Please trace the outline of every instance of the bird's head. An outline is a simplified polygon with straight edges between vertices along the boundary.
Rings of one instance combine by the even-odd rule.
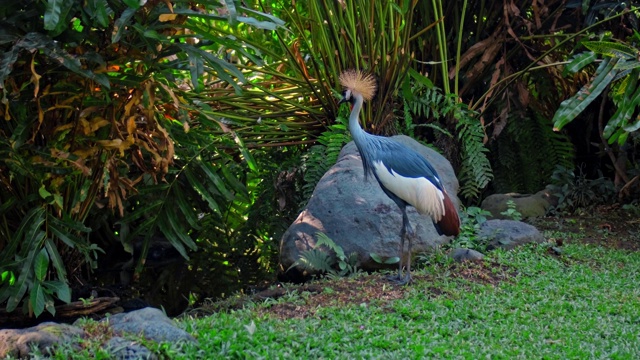
[[[377,87],[375,78],[370,74],[364,73],[358,70],[346,70],[339,76],[340,83],[344,88],[342,94],[342,98],[339,102],[339,104],[347,102],[353,104],[357,97],[361,97],[365,101],[371,100],[375,93]]]

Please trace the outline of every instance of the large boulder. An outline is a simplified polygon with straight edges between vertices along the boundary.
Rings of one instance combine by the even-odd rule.
[[[85,335],[84,331],[78,327],[66,324],[59,324],[51,322],[45,322],[36,326],[24,329],[0,329],[0,358],[4,358],[10,356],[20,358],[27,358],[31,352],[31,347],[36,347],[44,354],[48,354],[52,346],[59,343],[68,342],[75,338],[79,338]]]
[[[388,266],[377,263],[371,257],[372,253],[384,258],[388,258],[398,256],[402,217],[400,209],[382,190],[373,176],[365,182],[361,159],[354,143],[350,142],[342,150],[336,163],[322,178],[317,185],[306,207],[282,237],[280,247],[280,260],[282,269],[286,270],[299,259],[301,252],[315,248],[317,232],[323,232],[342,248],[346,255],[356,252],[358,269],[373,270]],[[438,172],[444,185],[454,204],[457,208],[460,202],[456,196],[459,186],[450,162],[435,151],[406,136],[395,136],[394,138],[422,154]],[[410,221],[416,233],[416,239],[413,244],[413,253],[423,252],[447,241],[446,237],[438,235],[429,216],[418,214],[414,207],[408,207],[407,212]],[[296,268],[298,273],[304,269]],[[323,246],[318,250],[326,251]]]

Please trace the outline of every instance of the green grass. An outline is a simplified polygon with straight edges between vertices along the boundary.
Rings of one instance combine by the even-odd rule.
[[[640,359],[640,254],[585,245],[568,244],[560,257],[551,255],[547,245],[525,247],[509,252],[493,251],[483,267],[485,273],[506,274],[508,278],[493,285],[458,276],[460,272],[474,267],[455,266],[440,257],[416,272],[418,281],[409,287],[401,288],[404,293],[402,299],[387,301],[372,299],[329,306],[315,305],[309,317],[302,319],[280,319],[269,311],[275,305],[289,304],[293,307],[308,307],[314,294],[292,294],[279,300],[251,303],[241,310],[221,312],[205,317],[180,319],[179,324],[199,339],[199,344],[157,345],[151,349],[167,358],[177,359],[192,358],[273,359],[307,358],[322,359],[419,359],[423,358],[586,359],[598,358],[617,359]],[[328,281],[323,295],[333,297],[332,285],[337,283]],[[381,282],[370,286],[391,286]]]
[[[564,248],[563,259],[547,255],[545,246],[531,247],[510,252],[492,253],[492,260],[509,266],[520,274],[495,286],[472,283],[467,280],[442,276],[434,283],[418,283],[406,289],[406,297],[382,307],[365,303],[317,309],[316,316],[310,318],[281,320],[268,315],[259,317],[254,309],[215,314],[205,318],[184,320],[185,328],[199,338],[201,353],[216,357],[239,358],[382,358],[477,358],[489,356],[497,358],[537,358],[570,359],[603,358],[623,359],[640,358],[640,258],[639,254],[580,245],[569,245]],[[427,291],[428,287],[445,289],[445,295],[434,296]],[[445,269],[444,265],[427,268],[422,272],[435,272]]]

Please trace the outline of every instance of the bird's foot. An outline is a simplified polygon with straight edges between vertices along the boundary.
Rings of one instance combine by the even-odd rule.
[[[410,273],[407,273],[407,274],[403,276],[399,274],[395,275],[390,275],[386,277],[386,280],[396,284],[399,285],[407,285],[411,283],[412,279]]]

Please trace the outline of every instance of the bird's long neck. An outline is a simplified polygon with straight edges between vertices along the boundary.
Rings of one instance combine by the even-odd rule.
[[[349,129],[353,139],[357,147],[361,157],[363,165],[365,180],[367,179],[369,174],[372,172],[370,154],[370,149],[364,149],[367,145],[366,136],[371,136],[363,130],[359,123],[359,114],[363,105],[363,99],[361,95],[354,95],[355,101],[352,108],[349,119]]]
[[[363,99],[361,95],[357,94],[358,95],[354,95],[355,101],[352,108],[349,119],[349,129],[352,136],[359,150],[361,149],[364,144],[366,135],[365,131],[362,128],[359,123],[359,114],[362,108],[363,104]]]

